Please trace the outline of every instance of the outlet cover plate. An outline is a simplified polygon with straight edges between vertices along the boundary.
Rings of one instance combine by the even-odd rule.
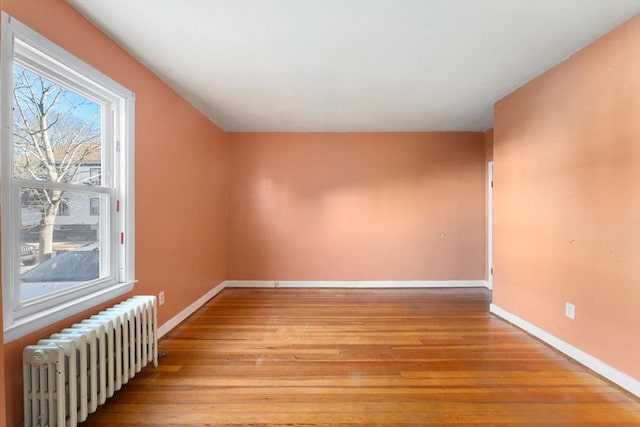
[[[574,304],[567,302],[565,304],[565,316],[573,320],[575,319],[575,313],[576,309]]]

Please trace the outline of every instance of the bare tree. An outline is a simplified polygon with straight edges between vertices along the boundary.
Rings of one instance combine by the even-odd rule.
[[[89,160],[100,156],[99,131],[95,116],[89,117],[78,113],[89,101],[62,86],[18,65],[14,65],[13,82],[13,125],[14,175],[19,178],[58,183],[77,183],[81,165]],[[23,194],[23,201],[31,207],[41,209],[39,251],[41,260],[49,258],[53,250],[53,237],[54,225],[59,207],[63,199],[64,191],[59,189],[27,188]]]

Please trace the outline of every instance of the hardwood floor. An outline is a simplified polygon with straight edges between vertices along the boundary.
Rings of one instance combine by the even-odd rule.
[[[446,425],[507,426],[514,425],[613,426],[640,426],[640,400],[627,394],[513,326],[488,313],[490,293],[483,289],[408,289],[386,290],[346,289],[227,289],[161,340],[159,350],[169,352],[157,368],[147,367],[82,426],[203,426],[267,426]]]

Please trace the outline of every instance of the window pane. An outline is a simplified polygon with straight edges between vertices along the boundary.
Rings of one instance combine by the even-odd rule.
[[[14,63],[13,74],[13,126],[14,176],[25,179],[34,179],[55,182],[99,185],[101,173],[101,121],[102,109],[100,105],[32,71]]]
[[[90,211],[89,215],[95,216],[100,214],[100,199],[96,198],[91,198],[90,201],[90,205],[89,207]]]
[[[89,177],[88,184],[97,186],[101,185],[101,175],[102,175],[100,167],[92,167],[90,168],[89,169]]]
[[[100,200],[107,200],[107,196],[96,193],[75,192],[46,189],[26,188],[22,187],[21,192],[21,242],[20,265],[21,282],[20,287],[20,300],[24,301],[84,283],[108,275],[108,266],[100,266]],[[99,210],[94,214],[91,210],[91,206],[96,202]],[[64,202],[66,207],[61,211]]]
[[[69,207],[68,200],[64,199],[61,199],[58,209],[57,215],[60,216],[68,216],[70,215],[70,211]]]

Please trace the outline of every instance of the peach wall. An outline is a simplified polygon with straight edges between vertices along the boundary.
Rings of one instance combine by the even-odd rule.
[[[492,128],[488,130],[484,133],[485,139],[485,162],[488,162],[493,161],[493,149],[494,133],[494,129]]]
[[[640,379],[640,34],[640,17],[636,17],[499,102],[495,108],[494,156],[495,160],[495,247],[494,303],[635,378]],[[576,304],[576,320],[570,320],[564,316],[565,301]]]
[[[226,136],[211,122],[80,15],[63,0],[2,0],[2,9],[136,93],[136,276],[139,281],[134,290],[135,294],[155,294],[164,289],[167,302],[159,309],[159,324],[164,323],[225,279],[225,170]],[[20,353],[24,346],[87,315],[83,314],[4,346],[7,425],[18,426],[22,418]]]
[[[228,279],[239,280],[484,280],[485,227],[484,174],[484,133],[341,133],[253,134],[231,133],[229,139]]]

